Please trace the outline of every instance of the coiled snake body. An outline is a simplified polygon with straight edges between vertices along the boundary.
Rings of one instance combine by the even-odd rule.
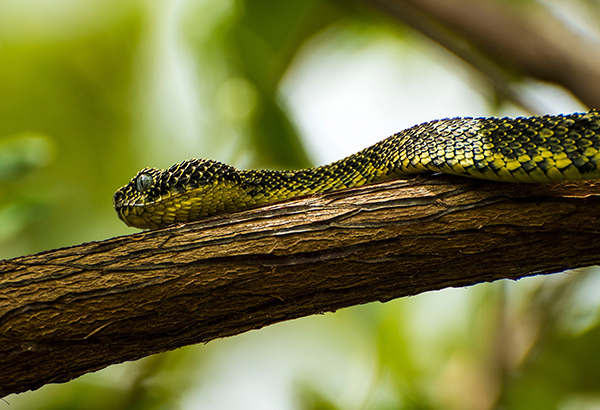
[[[432,121],[407,129],[353,155],[325,166],[291,171],[257,170],[240,170],[217,161],[202,159],[187,160],[164,170],[144,168],[127,184],[115,193],[113,203],[118,215],[127,225],[145,229],[156,229],[175,223],[196,221],[207,217],[280,201],[302,195],[354,187],[416,173],[437,172],[505,182],[545,183],[600,178],[600,113],[594,110],[587,113],[519,118],[457,118]]]

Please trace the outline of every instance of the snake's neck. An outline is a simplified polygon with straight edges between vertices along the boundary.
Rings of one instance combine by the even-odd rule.
[[[376,150],[366,149],[348,157],[333,163],[313,168],[283,171],[269,170],[238,170],[240,177],[240,185],[247,195],[254,198],[264,198],[264,203],[275,202],[299,196],[350,188],[398,177],[394,162],[388,157],[381,156]]]

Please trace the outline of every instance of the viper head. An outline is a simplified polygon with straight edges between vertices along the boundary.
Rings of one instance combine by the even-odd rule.
[[[129,226],[145,229],[154,229],[164,227],[174,223],[189,221],[219,213],[222,201],[219,195],[223,187],[230,187],[236,185],[239,181],[238,172],[235,168],[217,161],[202,159],[191,159],[175,165],[165,170],[153,168],[145,168],[141,170],[124,186],[117,190],[113,197],[113,205],[120,219]]]

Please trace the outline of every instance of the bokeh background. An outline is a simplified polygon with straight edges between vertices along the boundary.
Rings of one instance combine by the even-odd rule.
[[[136,232],[118,220],[110,202],[114,192],[144,166],[164,168],[189,157],[210,157],[244,168],[294,168],[321,164],[341,158],[416,123],[449,116],[528,115],[586,110],[600,101],[595,60],[600,54],[600,2],[593,0],[450,0],[436,3],[429,0],[0,0],[0,259]],[[36,391],[6,397],[0,409],[469,409],[600,409],[600,273],[594,268],[547,276],[432,292],[383,304],[375,303],[278,324],[261,330],[110,367],[62,385],[48,385]],[[485,41],[493,33],[497,42]]]

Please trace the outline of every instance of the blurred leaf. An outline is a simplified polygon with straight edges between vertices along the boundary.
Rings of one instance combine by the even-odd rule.
[[[20,247],[2,249],[2,257],[18,256],[4,251],[28,253],[106,237],[124,227],[114,216],[111,201],[114,191],[130,177],[133,153],[130,148],[131,128],[131,92],[133,79],[132,60],[140,29],[140,12],[129,8],[129,13],[109,15],[114,21],[103,23],[101,31],[74,31],[73,35],[46,39],[31,38],[26,42],[19,42],[12,38],[1,39],[0,56],[0,96],[0,135],[16,135],[21,142],[10,142],[9,161],[4,156],[4,173],[20,172],[19,168],[56,158],[41,171],[22,181],[19,186],[20,192],[46,204],[45,218],[33,218],[27,228],[27,235],[18,240]]]
[[[247,78],[254,83],[258,91],[258,104],[250,123],[249,136],[257,162],[263,166],[282,168],[290,167],[295,168],[307,167],[311,165],[297,131],[279,95],[278,86],[293,58],[303,44],[311,37],[345,14],[340,10],[333,7],[330,3],[314,0],[302,0],[289,3],[272,0],[264,1],[244,1],[243,6],[244,12],[236,25],[232,27],[232,39],[237,50],[239,68]]]
[[[11,202],[4,205],[0,205],[0,244],[9,240],[11,240],[19,234],[30,224],[41,218],[47,209],[44,203],[24,200]]]
[[[25,175],[33,170],[47,165],[53,160],[56,149],[52,140],[46,136],[34,133],[22,133],[22,134],[0,137],[0,181],[15,180]]]
[[[46,166],[51,163],[55,154],[55,144],[49,137],[34,133],[22,133],[14,135],[0,137],[0,244],[12,241],[30,225],[41,219],[47,212],[47,204],[43,199],[27,189],[27,183],[24,179],[32,173]]]
[[[315,388],[304,383],[296,388],[297,401],[300,409],[307,410],[340,410],[340,408],[332,401],[321,393]]]
[[[422,391],[423,375],[414,359],[409,344],[409,335],[406,330],[405,319],[402,310],[398,309],[399,304],[391,304],[384,307],[380,319],[379,328],[377,332],[377,346],[379,357],[379,369],[380,379],[378,384],[382,384],[384,376],[389,376],[395,393],[401,398],[401,404],[398,404],[398,408],[409,409],[432,409],[428,396]],[[372,387],[377,389],[377,384]]]
[[[220,119],[224,125],[216,130],[224,134],[223,129],[231,126],[229,113],[236,111],[238,103],[230,99],[231,86],[236,84],[243,88],[239,91],[247,96],[250,89],[252,109],[247,111],[247,117],[237,117],[237,131],[240,135],[237,155],[250,156],[248,167],[298,168],[312,165],[304,148],[296,128],[279,93],[279,85],[294,57],[307,40],[337,20],[347,15],[347,11],[336,7],[332,3],[316,0],[304,0],[288,3],[271,0],[258,1],[241,1],[229,10],[228,18],[224,18],[212,37],[206,38],[202,27],[197,28],[187,24],[193,44],[192,52],[196,54],[199,65],[213,64],[218,74],[213,78],[216,83],[206,98],[216,101],[222,112],[214,111],[217,115],[225,113],[225,118]],[[199,8],[195,13],[205,13],[206,8]],[[215,51],[216,45],[221,46]]]
[[[511,409],[559,409],[562,402],[576,395],[591,395],[600,400],[600,355],[600,326],[596,326],[581,334],[577,335],[562,334],[555,332],[549,334],[546,338],[531,355],[528,361],[508,381],[501,405]]]

